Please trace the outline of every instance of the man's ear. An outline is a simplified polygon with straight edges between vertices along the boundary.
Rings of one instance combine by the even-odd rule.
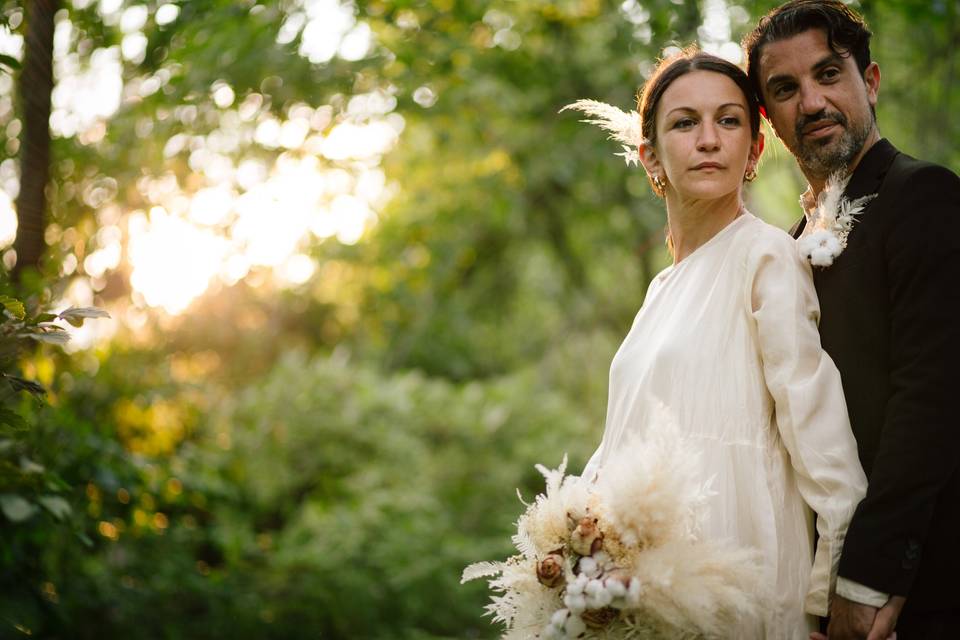
[[[652,177],[661,175],[663,170],[662,165],[657,155],[654,145],[648,142],[643,142],[638,145],[638,153],[641,164],[643,165],[648,175]]]
[[[880,86],[881,76],[879,65],[875,62],[871,62],[865,70],[863,76],[867,91],[868,100],[871,106],[876,106]]]

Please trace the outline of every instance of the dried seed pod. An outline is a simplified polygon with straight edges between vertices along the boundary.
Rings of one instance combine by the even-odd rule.
[[[610,606],[599,609],[589,609],[582,612],[580,616],[588,627],[595,629],[603,628],[616,619],[618,615],[618,610]]]
[[[599,550],[602,545],[602,534],[597,526],[598,518],[584,517],[579,522],[573,531],[570,538],[570,546],[572,550],[582,556],[587,556]]]
[[[563,558],[560,554],[551,553],[546,556],[537,564],[537,577],[540,583],[549,588],[553,588],[562,584],[564,580],[564,565]]]

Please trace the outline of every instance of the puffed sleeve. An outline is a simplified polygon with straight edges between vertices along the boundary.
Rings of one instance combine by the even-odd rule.
[[[771,228],[763,231],[752,245],[747,262],[747,297],[756,332],[766,385],[774,401],[776,422],[796,476],[801,496],[816,514],[819,537],[804,608],[809,614],[827,616],[829,598],[834,589],[839,558],[848,524],[866,489],[866,478],[858,459],[856,442],[850,426],[839,373],[833,361],[821,346],[818,330],[819,307],[809,267],[799,256],[794,240],[778,229]]]

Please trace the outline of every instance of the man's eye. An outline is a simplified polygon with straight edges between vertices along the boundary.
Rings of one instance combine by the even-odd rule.
[[[839,69],[833,68],[828,68],[823,70],[821,74],[821,79],[826,80],[833,80],[837,78],[840,74]]]
[[[782,99],[790,96],[793,92],[796,86],[792,84],[782,84],[775,87],[773,91],[774,97]]]

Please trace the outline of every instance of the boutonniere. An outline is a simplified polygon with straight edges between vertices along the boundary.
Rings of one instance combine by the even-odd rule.
[[[802,256],[814,266],[825,267],[832,265],[834,261],[847,246],[847,238],[857,218],[862,212],[864,208],[877,194],[872,194],[851,200],[842,196],[850,177],[837,172],[829,177],[824,188],[818,196],[816,206],[809,215],[805,228],[798,242],[798,248]]]

